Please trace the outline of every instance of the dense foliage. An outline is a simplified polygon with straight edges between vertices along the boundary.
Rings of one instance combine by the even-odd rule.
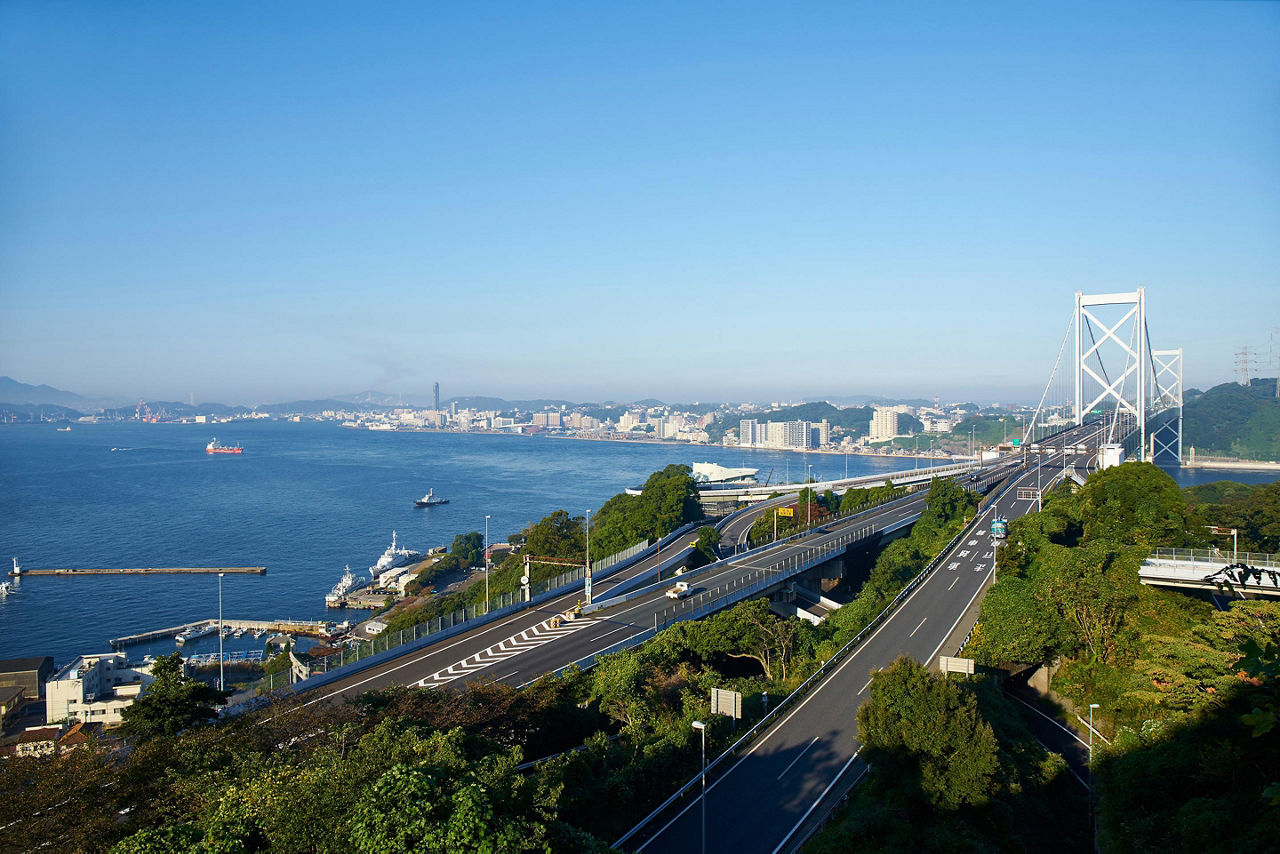
[[[685,524],[701,519],[703,514],[695,482],[687,465],[669,465],[662,470],[654,473],[647,479],[639,496],[621,493],[608,500],[592,518],[591,554],[594,560],[609,556],[646,539],[652,540],[670,533]]]
[[[1259,843],[1280,833],[1280,811],[1263,809],[1262,793],[1273,784],[1280,761],[1280,733],[1269,731],[1254,739],[1247,717],[1257,710],[1256,692],[1268,690],[1268,677],[1242,677],[1244,651],[1274,648],[1280,641],[1280,602],[1235,600],[1224,611],[1197,597],[1138,584],[1138,568],[1153,547],[1206,545],[1204,519],[1237,523],[1250,544],[1267,545],[1280,520],[1276,501],[1280,483],[1248,490],[1214,487],[1183,494],[1164,473],[1147,464],[1131,463],[1092,475],[1078,492],[1063,486],[1048,496],[1043,512],[1016,520],[998,557],[999,578],[985,599],[969,653],[985,664],[1058,666],[1051,685],[1062,702],[1080,709],[1097,702],[1099,724],[1111,733],[1112,747],[1102,747],[1097,768],[1102,794],[1098,813],[1104,851],[1265,850]],[[1208,817],[1243,810],[1248,816],[1240,822],[1207,824]],[[1224,500],[1221,504],[1196,503],[1197,496]]]
[[[1220,384],[1199,395],[1186,400],[1183,412],[1184,445],[1195,448],[1198,454],[1225,455],[1247,459],[1280,460],[1280,398],[1276,398],[1276,378],[1253,379],[1248,387],[1233,383]]]
[[[1225,552],[1232,547],[1237,547],[1242,552],[1280,553],[1280,481],[1262,485],[1250,485],[1223,481],[1187,489],[1189,499],[1205,524],[1210,524],[1225,529],[1237,529],[1236,540],[1234,544],[1229,533],[1213,536],[1213,543]]]
[[[981,676],[965,681],[934,676],[914,661],[902,657],[890,667],[873,675],[869,698],[858,711],[862,757],[873,766],[868,779],[852,793],[848,807],[804,850],[817,854],[896,851],[906,852],[1087,851],[1088,830],[1084,795],[1060,755],[1046,751],[1029,730],[1012,702],[1005,698],[993,678]]]

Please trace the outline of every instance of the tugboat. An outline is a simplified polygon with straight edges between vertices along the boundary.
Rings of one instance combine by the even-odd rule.
[[[207,445],[205,451],[210,454],[242,454],[243,450],[240,445],[228,446],[220,444],[215,436]]]
[[[433,493],[433,489],[429,489],[427,494],[414,502],[416,507],[427,507],[444,505],[449,503],[448,499],[434,497]]]

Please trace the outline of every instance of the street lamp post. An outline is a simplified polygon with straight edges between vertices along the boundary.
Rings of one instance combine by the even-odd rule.
[[[811,528],[811,508],[814,495],[814,491],[811,485],[808,488],[810,492],[810,496],[806,504],[806,529]],[[807,465],[808,472],[806,478],[806,484],[812,484],[812,464]]]
[[[705,854],[706,848],[706,723],[696,720],[691,723],[693,728],[701,733],[701,746],[702,750],[701,771],[701,851]]]
[[[1095,832],[1093,824],[1094,818],[1093,812],[1092,789],[1092,764],[1093,726],[1093,711],[1100,707],[1096,702],[1089,704],[1089,727],[1088,758],[1089,766],[1087,776],[1088,784],[1087,788],[1088,794],[1088,813],[1090,822],[1091,834]]]
[[[1041,463],[1043,454],[1037,449],[1037,510],[1042,511]]]
[[[592,600],[592,582],[591,563],[589,546],[590,540],[589,541],[590,533],[589,529],[590,521],[590,510],[586,511],[585,534],[586,538],[585,555],[585,574],[584,591],[586,604],[591,604]]]
[[[220,572],[218,575],[218,580],[219,624],[218,628],[219,638],[219,691],[225,690],[224,665],[223,638],[222,584],[222,580],[225,574]]]
[[[489,582],[490,566],[489,543],[489,525],[490,515],[485,515],[485,542],[484,549],[485,571],[485,580],[486,602],[485,613],[488,614],[490,609],[489,600]]]

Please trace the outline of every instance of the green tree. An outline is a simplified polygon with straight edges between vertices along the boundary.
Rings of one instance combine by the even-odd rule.
[[[651,710],[648,695],[648,688],[651,668],[635,650],[623,650],[598,659],[591,671],[590,700],[598,703],[601,711],[627,728],[640,727],[650,718]]]
[[[176,653],[158,658],[153,665],[151,673],[153,680],[136,700],[122,711],[122,732],[132,738],[143,740],[164,736],[172,736],[189,727],[216,718],[215,706],[225,698],[226,694],[198,680],[183,675],[183,666],[180,654]]]
[[[717,547],[721,539],[720,533],[714,526],[703,526],[698,530],[696,539],[694,543],[694,552],[690,559],[689,564],[691,568],[696,568],[718,560]]]
[[[1120,551],[1101,543],[1074,549],[1050,545],[1040,552],[1045,576],[1043,584],[1046,598],[1068,625],[1073,627],[1080,643],[1093,660],[1105,662],[1111,659],[1116,649],[1116,640],[1129,608],[1137,601],[1138,583],[1137,568],[1145,557],[1145,548]]]
[[[524,532],[526,539],[525,551],[533,555],[562,559],[583,561],[585,554],[585,530],[583,517],[570,517],[565,510],[558,510],[531,526]]]
[[[864,757],[877,774],[887,775],[907,791],[935,807],[952,811],[965,804],[979,805],[987,802],[1000,763],[997,740],[991,727],[980,715],[976,698],[962,684],[931,675],[923,666],[903,655],[888,668],[872,674],[869,698],[858,710],[858,733]]]
[[[1083,541],[1102,541],[1114,544],[1139,545],[1149,548],[1161,546],[1185,546],[1199,540],[1199,534],[1189,533],[1198,523],[1193,520],[1186,499],[1171,477],[1152,464],[1133,462],[1094,473],[1089,477],[1077,496],[1077,514],[1084,531]]]

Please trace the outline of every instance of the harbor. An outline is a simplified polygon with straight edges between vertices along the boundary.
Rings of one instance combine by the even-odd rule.
[[[278,633],[319,637],[328,637],[332,633],[330,628],[332,624],[324,621],[296,620],[275,620],[271,621],[224,619],[220,624],[233,631],[260,633]],[[200,632],[217,631],[219,621],[215,618],[122,636],[110,640],[111,649],[120,650],[124,647],[177,637],[185,632]]]
[[[156,567],[134,568],[72,568],[30,569],[17,567],[15,561],[15,568],[8,573],[11,577],[46,576],[68,577],[85,576],[120,575],[200,574],[266,575],[266,566],[250,567]]]

